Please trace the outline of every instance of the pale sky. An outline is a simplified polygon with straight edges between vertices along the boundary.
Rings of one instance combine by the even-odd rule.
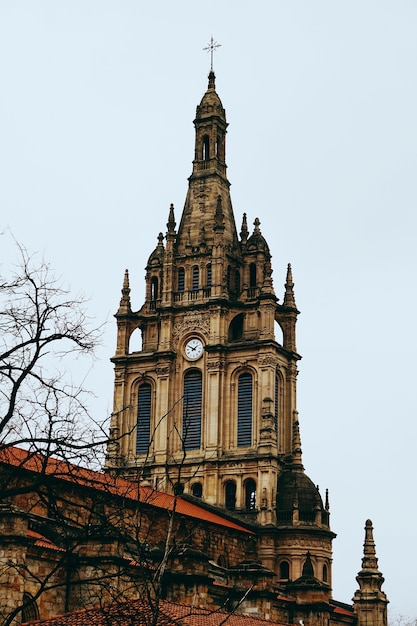
[[[130,269],[133,308],[143,305],[145,264],[160,231],[165,232],[170,202],[175,203],[178,224],[193,160],[195,108],[206,89],[210,58],[203,50],[212,35],[221,45],[215,56],[216,85],[229,121],[227,152],[228,174],[238,230],[245,211],[250,225],[257,216],[272,253],[275,292],[282,299],[286,265],[292,263],[297,305],[301,313],[298,324],[298,350],[303,356],[297,381],[304,468],[323,493],[329,487],[332,528],[338,535],[334,542],[333,586],[335,599],[350,602],[357,587],[355,577],[361,566],[365,519],[372,518],[378,557],[392,614],[417,615],[415,584],[417,502],[415,493],[416,385],[416,327],[417,87],[417,3],[413,0],[213,0],[209,3],[165,0],[0,0],[0,231],[8,227],[31,252],[39,251],[74,290],[89,297],[88,312],[100,324],[108,319],[103,344],[86,383],[96,395],[91,410],[99,420],[112,410],[113,374],[109,359],[115,351],[115,326],[112,316],[118,306],[125,267]],[[0,261],[5,267],[11,261],[9,245],[2,236]]]

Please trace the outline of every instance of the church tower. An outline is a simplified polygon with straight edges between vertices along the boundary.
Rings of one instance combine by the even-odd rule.
[[[262,233],[260,220],[256,216],[251,229],[244,212],[238,236],[230,194],[226,163],[226,114],[215,88],[214,71],[209,72],[208,88],[196,110],[194,159],[185,204],[177,230],[174,206],[170,205],[165,235],[161,232],[146,267],[146,299],[138,312],[131,310],[129,276],[125,273],[117,321],[117,348],[113,361],[115,369],[114,409],[111,424],[111,442],[107,450],[106,469],[134,479],[140,478],[160,490],[192,495],[271,530],[260,548],[263,563],[276,571],[281,580],[301,578],[308,550],[316,577],[330,590],[332,533],[329,527],[328,503],[324,504],[317,488],[303,471],[296,399],[297,362],[300,358],[296,348],[296,307],[291,266],[287,267],[282,303],[278,300],[273,287],[270,248]],[[141,332],[141,351],[130,350],[132,334]]]

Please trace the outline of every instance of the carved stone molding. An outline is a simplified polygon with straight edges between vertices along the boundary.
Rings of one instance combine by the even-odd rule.
[[[174,324],[173,334],[177,339],[187,332],[197,330],[201,332],[206,336],[209,336],[210,326],[210,319],[209,315],[201,313],[197,311],[191,311],[186,314]]]

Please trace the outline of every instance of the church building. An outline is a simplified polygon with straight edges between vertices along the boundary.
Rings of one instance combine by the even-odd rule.
[[[296,390],[298,353],[296,343],[297,311],[291,265],[287,266],[281,300],[277,297],[272,280],[271,254],[257,215],[251,228],[244,212],[238,234],[231,200],[226,161],[226,113],[215,87],[215,76],[212,69],[208,78],[208,88],[196,110],[194,160],[183,212],[177,225],[173,204],[169,210],[165,235],[161,232],[146,267],[146,298],[138,312],[131,310],[129,276],[126,270],[117,318],[117,351],[112,360],[115,368],[114,408],[106,468],[127,478],[144,480],[154,488],[200,500],[202,505],[212,506],[257,528],[257,557],[288,593],[307,597],[312,584],[315,597],[324,602],[331,598],[333,533],[329,523],[329,503],[303,469]],[[361,589],[355,596],[355,610],[362,625],[361,611],[369,624],[385,624],[387,599],[380,589],[383,580],[368,549],[373,545],[371,523],[367,521],[366,579],[359,580]],[[141,333],[141,351],[130,350],[132,336]]]
[[[160,232],[146,265],[146,299],[138,312],[131,309],[129,275],[126,269],[117,314],[117,347],[112,360],[115,372],[114,401],[104,471],[96,471],[26,449],[3,447],[0,452],[0,619],[6,626],[35,622],[51,626],[103,626],[107,624],[200,625],[260,626],[267,623],[309,626],[387,626],[387,598],[381,587],[384,579],[378,567],[371,520],[365,522],[364,550],[355,593],[352,572],[351,604],[332,598],[332,532],[327,492],[323,497],[303,467],[297,401],[297,365],[300,358],[296,343],[297,310],[291,265],[283,270],[283,284],[275,293],[269,245],[262,233],[259,216],[242,215],[237,232],[226,168],[226,113],[215,87],[215,74],[210,70],[207,90],[196,110],[194,158],[184,208],[179,219],[170,205],[165,233]]]

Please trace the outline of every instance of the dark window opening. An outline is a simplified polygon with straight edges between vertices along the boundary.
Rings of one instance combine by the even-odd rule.
[[[225,485],[225,505],[228,510],[235,510],[236,506],[236,485],[234,481],[228,481]]]
[[[286,561],[282,561],[280,564],[280,579],[285,580],[289,580],[289,563]]]
[[[184,450],[200,449],[201,445],[201,432],[202,410],[202,374],[200,370],[193,370],[186,371],[184,378],[183,420],[182,433],[182,442]]]
[[[202,487],[201,483],[197,482],[192,485],[192,495],[196,497],[201,498],[202,496]]]
[[[230,324],[229,329],[229,341],[237,341],[241,339],[243,335],[243,327],[244,315],[245,314],[241,313],[234,318]]]
[[[328,582],[328,569],[326,564],[324,564],[323,567],[322,574],[322,578],[323,582]]]
[[[234,291],[236,295],[239,295],[240,291],[240,274],[238,270],[235,270],[234,279]]]
[[[158,279],[155,277],[153,277],[151,281],[151,301],[156,301],[158,297]]]
[[[253,263],[251,263],[249,269],[250,276],[249,279],[249,285],[251,288],[256,287],[256,265]]]
[[[178,270],[178,291],[184,291],[185,285],[185,271],[183,267],[180,267]]]
[[[207,271],[207,287],[211,287],[212,285],[212,265],[208,263],[206,273]]]
[[[138,392],[138,405],[137,424],[136,447],[136,454],[144,454],[148,452],[150,440],[151,405],[151,386],[148,382],[140,386]]]
[[[256,510],[256,482],[250,478],[245,481],[245,510],[250,511]]]
[[[199,270],[198,266],[193,266],[192,271],[192,290],[195,291],[199,289]]]
[[[238,379],[238,422],[237,445],[239,446],[250,446],[252,443],[252,375],[249,373],[242,373]]]
[[[202,159],[205,160],[209,160],[210,156],[210,152],[209,150],[210,142],[209,137],[210,136],[206,135],[203,137],[202,154]]]

